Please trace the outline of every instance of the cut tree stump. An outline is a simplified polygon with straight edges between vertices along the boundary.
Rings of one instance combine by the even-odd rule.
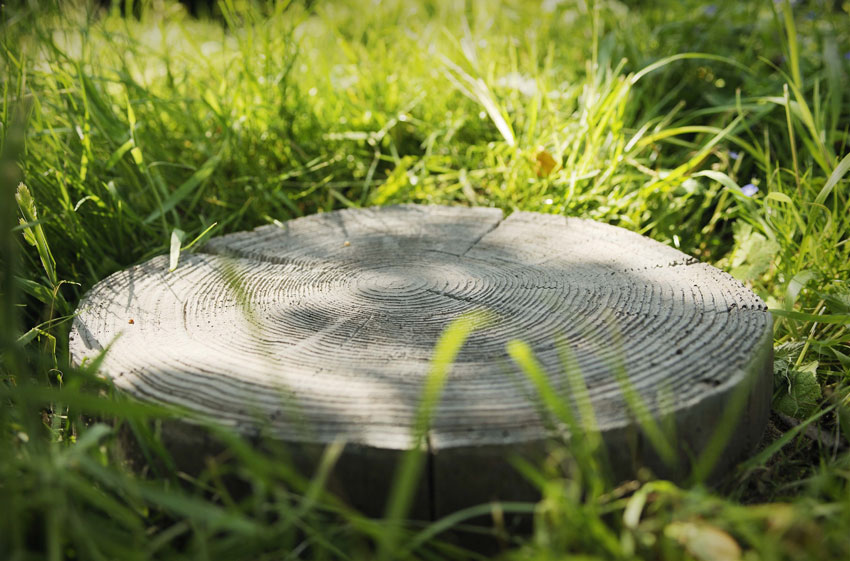
[[[83,299],[71,333],[70,352],[78,365],[107,351],[100,367],[119,389],[139,399],[182,406],[249,436],[269,436],[289,444],[297,461],[309,467],[327,443],[342,440],[348,443],[334,471],[332,488],[365,512],[381,513],[399,455],[411,446],[414,418],[435,344],[449,322],[472,310],[488,310],[496,321],[470,335],[456,359],[426,438],[428,457],[413,515],[431,518],[492,499],[529,500],[537,494],[507,461],[513,454],[539,460],[565,429],[543,410],[533,384],[506,352],[506,343],[516,339],[529,343],[554,389],[575,403],[563,357],[570,356],[584,383],[616,477],[633,477],[642,464],[667,477],[685,475],[719,428],[729,432],[714,461],[717,476],[757,445],[767,421],[772,387],[772,319],[763,302],[730,275],[638,234],[592,221],[519,211],[505,218],[499,209],[405,205],[319,214],[212,239],[201,252],[183,255],[172,273],[165,255],[103,279]],[[649,414],[675,424],[675,465],[667,464],[636,421],[641,409],[624,401],[624,388],[632,388]],[[209,441],[192,423],[179,423],[165,431],[175,455],[191,461],[208,453]]]

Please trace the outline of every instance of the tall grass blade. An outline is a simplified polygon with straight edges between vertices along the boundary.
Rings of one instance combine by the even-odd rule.
[[[465,315],[453,321],[445,330],[436,344],[430,370],[424,382],[421,401],[416,412],[411,449],[404,454],[398,467],[391,489],[390,498],[386,508],[384,532],[379,541],[378,559],[391,559],[396,555],[403,529],[402,523],[412,503],[423,466],[423,456],[427,451],[427,432],[451,370],[451,366],[466,340],[473,331],[484,327],[493,321],[493,317],[487,313],[479,311]]]
[[[840,180],[841,181],[850,169],[850,153],[842,159],[829,176],[827,181],[817,195],[814,201],[817,204],[823,204],[831,193]]]

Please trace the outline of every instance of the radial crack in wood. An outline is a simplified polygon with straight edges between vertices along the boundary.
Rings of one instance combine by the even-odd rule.
[[[771,388],[772,320],[762,300],[729,275],[661,244],[619,228],[580,219],[516,211],[505,219],[498,209],[405,205],[319,214],[214,239],[199,253],[182,255],[178,269],[169,273],[168,257],[159,257],[111,276],[96,285],[83,300],[71,334],[70,351],[76,364],[106,352],[100,369],[119,389],[144,400],[180,405],[250,435],[264,434],[295,445],[311,458],[325,444],[341,439],[351,443],[336,471],[354,505],[380,512],[392,467],[400,452],[410,447],[416,409],[435,343],[449,322],[472,310],[488,310],[497,320],[471,335],[458,355],[428,435],[431,472],[420,500],[421,511],[439,515],[492,498],[529,499],[535,492],[504,460],[513,453],[535,458],[546,453],[548,439],[563,436],[563,426],[543,412],[533,383],[507,355],[506,344],[515,338],[528,343],[548,376],[548,383],[567,403],[576,404],[564,366],[565,348],[578,369],[617,477],[628,477],[643,463],[663,474],[671,472],[635,422],[636,411],[624,398],[623,376],[652,416],[670,416],[676,428],[675,452],[685,470],[723,423],[735,424],[715,464],[720,472],[758,443],[767,419]],[[744,405],[736,418],[724,419],[723,413],[737,392],[742,392]]]

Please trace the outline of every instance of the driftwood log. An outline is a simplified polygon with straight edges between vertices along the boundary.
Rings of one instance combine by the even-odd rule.
[[[428,461],[413,514],[429,518],[495,498],[510,500],[535,498],[534,489],[505,461],[516,453],[533,459],[546,453],[548,443],[564,434],[542,411],[533,385],[505,349],[514,338],[529,343],[554,389],[573,402],[564,368],[565,347],[580,372],[616,477],[631,477],[642,464],[665,476],[682,475],[659,457],[623,396],[623,375],[655,419],[666,415],[676,427],[675,450],[680,470],[688,470],[719,426],[730,431],[716,462],[715,473],[723,471],[758,443],[767,420],[772,382],[772,319],[763,302],[728,274],[633,232],[585,220],[521,212],[505,217],[499,209],[404,205],[318,214],[214,239],[201,252],[181,255],[179,266],[170,273],[168,257],[159,257],[106,278],[84,297],[71,333],[70,352],[78,364],[106,352],[100,369],[121,390],[140,399],[183,406],[250,436],[265,435],[287,443],[307,466],[327,443],[342,439],[348,444],[333,474],[334,489],[366,512],[381,512],[399,455],[410,446],[414,419],[436,340],[451,321],[472,310],[488,310],[497,320],[470,335],[457,357],[426,438]],[[202,457],[207,441],[186,423],[168,433],[176,456]],[[741,405],[734,419],[723,419],[736,395]]]

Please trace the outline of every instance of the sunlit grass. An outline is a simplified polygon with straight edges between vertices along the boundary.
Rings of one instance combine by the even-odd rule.
[[[534,511],[534,535],[513,538],[509,559],[555,558],[567,553],[603,558],[706,558],[697,538],[732,539],[755,558],[841,558],[849,556],[850,494],[848,475],[850,343],[849,130],[850,15],[833,2],[542,2],[382,2],[366,9],[358,2],[291,2],[269,6],[223,0],[210,19],[191,19],[178,4],[143,3],[138,19],[83,4],[2,7],[2,192],[2,366],[0,370],[0,558],[207,559],[367,558],[380,550],[383,556],[463,557],[457,548],[438,542],[444,530],[494,509],[488,504],[423,527],[400,525],[416,464],[412,458],[388,513],[393,529],[353,512],[321,489],[337,450],[330,449],[312,481],[290,472],[283,449],[260,452],[224,432],[225,454],[196,479],[172,469],[156,428],[175,412],[118,400],[98,377],[68,365],[66,333],[81,293],[108,274],[153,255],[193,250],[204,237],[345,206],[411,202],[493,206],[592,218],[633,229],[726,270],[753,288],[775,313],[776,408],[784,435],[743,464],[722,489],[684,488],[643,475],[637,482],[613,482],[603,477],[592,432],[569,448],[555,448],[546,464],[516,466],[542,489],[541,503],[504,505],[505,511]],[[550,395],[532,357],[517,342],[511,352],[538,388],[549,411],[567,425],[587,421],[592,412],[571,412]],[[142,478],[122,464],[123,437],[148,454],[152,471]],[[246,498],[230,497],[226,479],[233,476],[252,489]]]

